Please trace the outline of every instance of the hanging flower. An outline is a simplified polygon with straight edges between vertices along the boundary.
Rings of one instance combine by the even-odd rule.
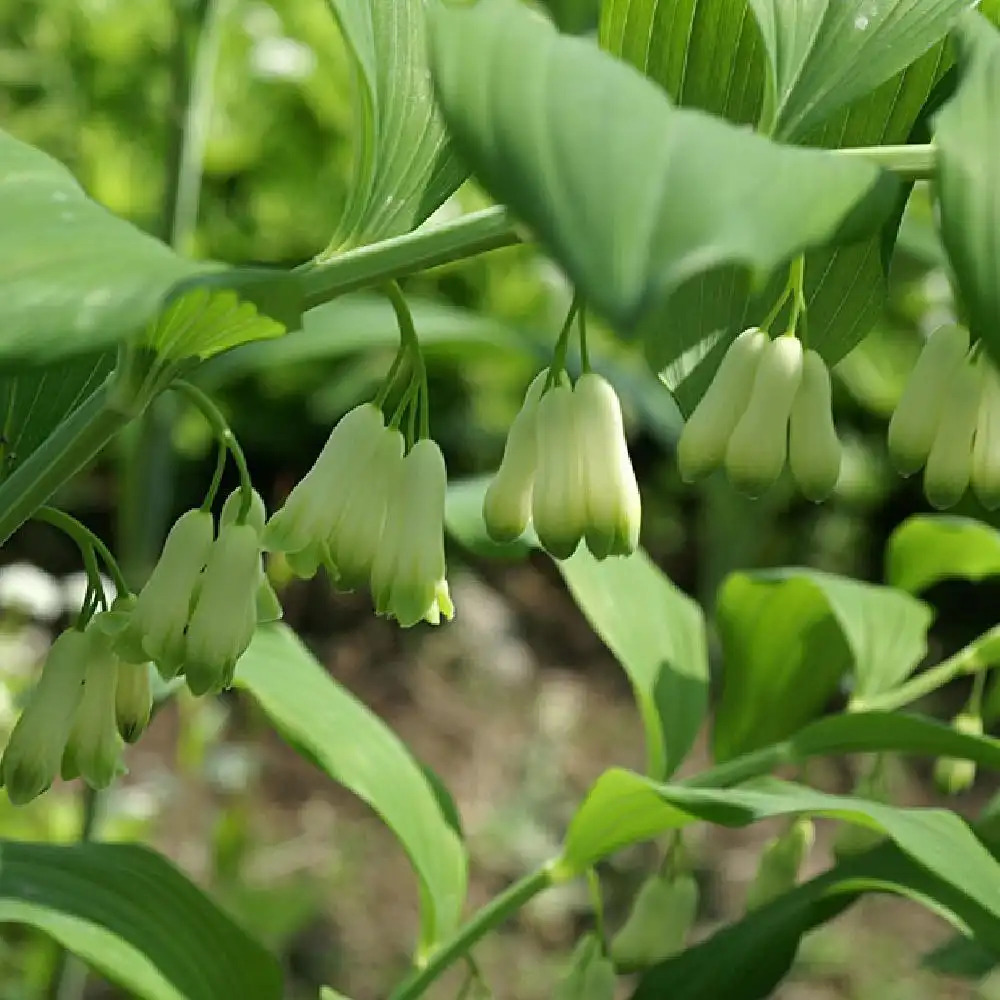
[[[1000,375],[984,353],[980,358],[982,373],[981,396],[974,442],[971,481],[976,497],[985,508],[992,511],[1000,507]]]
[[[59,772],[60,763],[84,689],[84,680],[89,658],[90,638],[81,630],[69,629],[56,638],[45,660],[39,680],[14,728],[0,761],[0,781],[7,790],[10,799],[16,806],[27,803],[48,789]]]
[[[138,664],[119,662],[117,684],[115,691],[115,715],[118,731],[126,743],[135,743],[146,729],[150,720],[152,709],[152,699],[149,664]]]
[[[963,363],[952,373],[942,397],[943,404],[930,451],[927,457],[923,482],[925,495],[932,506],[942,509],[952,506],[960,500],[968,488],[973,467],[973,443],[978,419],[982,381],[980,367]]]
[[[280,620],[283,615],[283,609],[266,573],[263,560],[263,551],[258,558],[256,605],[256,614],[258,625]],[[266,510],[263,500],[257,491],[253,489],[247,521],[262,539],[266,526]],[[242,502],[242,491],[237,489],[225,500],[219,521],[223,525],[236,523]]]
[[[395,617],[402,627],[410,627],[423,619],[437,625],[442,616],[450,620],[455,613],[447,585],[443,533],[447,474],[443,456],[437,444],[429,439],[421,439],[399,464],[390,489],[385,526],[371,569],[371,589],[377,613]]]
[[[812,349],[804,352],[801,380],[793,402],[789,425],[789,464],[793,477],[805,497],[816,502],[824,500],[833,492],[840,475],[842,452],[833,421],[831,399],[831,384],[829,371],[822,357]]]

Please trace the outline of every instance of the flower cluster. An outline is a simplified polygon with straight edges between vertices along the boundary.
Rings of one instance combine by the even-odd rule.
[[[739,335],[727,351],[710,386],[685,425],[678,444],[678,462],[682,477],[689,483],[723,465],[735,487],[753,497],[761,496],[777,479],[788,461],[794,480],[807,498],[819,502],[831,494],[840,475],[841,449],[832,418],[830,374],[820,354],[804,348],[795,336],[782,336],[772,339],[760,329],[750,328]]]
[[[294,572],[308,578],[323,564],[339,587],[346,590],[369,584],[377,612],[394,618],[405,628],[424,620],[435,624],[455,614],[447,587],[443,532],[447,475],[443,455],[434,440],[422,437],[406,452],[404,437],[395,426],[386,426],[381,408],[369,402],[350,411],[335,427],[311,470],[292,490],[282,508],[271,517],[264,530],[263,544],[270,551],[283,553]]]
[[[152,706],[149,665],[125,663],[115,651],[114,616],[119,613],[116,608],[96,615],[85,628],[72,628],[57,636],[48,654],[40,678],[14,728],[0,763],[0,780],[14,804],[24,804],[47,790],[58,774],[68,780],[79,776],[96,789],[107,787],[124,768],[122,760],[123,741],[137,741],[149,721]]]
[[[933,332],[927,340],[890,421],[887,446],[896,469],[906,477],[924,467],[924,490],[929,502],[939,510],[955,505],[970,485],[981,503],[990,510],[1000,507],[1000,376],[985,355],[971,351],[968,330],[956,325],[944,325]]]
[[[501,543],[516,540],[531,523],[540,542],[558,560],[572,556],[582,540],[597,559],[633,553],[638,543],[641,514],[640,494],[627,449],[620,405],[614,389],[600,376],[588,371],[572,386],[564,374],[553,380],[545,369],[530,384],[522,406],[510,429],[500,467],[485,495],[483,513],[489,536]]]

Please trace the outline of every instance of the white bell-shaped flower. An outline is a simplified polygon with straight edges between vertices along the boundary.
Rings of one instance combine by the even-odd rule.
[[[152,697],[149,664],[137,664],[120,662],[118,666],[118,675],[115,693],[115,717],[118,730],[122,738],[128,743],[135,743],[145,730],[150,720],[152,709]]]
[[[313,575],[320,564],[328,562],[328,540],[355,488],[365,477],[365,472],[382,437],[385,426],[381,410],[372,403],[365,403],[353,409],[339,421],[310,471],[292,490],[281,509],[271,517],[264,534],[264,547],[271,551],[284,552],[294,572],[306,577]]]
[[[767,334],[757,328],[750,328],[737,336],[726,352],[712,380],[698,404],[685,424],[678,441],[677,454],[679,472],[685,482],[692,482],[708,474],[723,463],[730,438],[748,405],[758,365],[769,340]]]
[[[118,775],[125,771],[122,755],[123,746],[116,722],[116,695],[118,682],[119,660],[108,637],[98,629],[89,627],[86,634],[89,639],[88,657],[82,697],[78,706],[61,764],[61,776],[67,780],[80,776],[94,789],[107,788]]]
[[[161,556],[136,601],[129,620],[116,645],[119,655],[130,661],[141,662],[152,660],[165,678],[174,677],[183,666],[185,654],[185,632],[195,591],[213,543],[214,523],[210,512],[191,510],[181,516],[168,533]]]
[[[945,407],[945,395],[952,378],[965,363],[969,347],[969,334],[962,326],[946,325],[937,329],[928,337],[894,412],[888,430],[888,445],[890,456],[899,473],[905,476],[913,474],[928,460]]]
[[[346,499],[328,540],[330,558],[336,570],[337,588],[349,590],[362,586],[369,581],[376,555],[380,550],[392,495],[399,488],[399,474],[404,460],[405,440],[396,428],[384,428],[380,432],[373,452],[367,464],[355,470],[353,487],[346,493]]]
[[[535,531],[543,547],[556,559],[567,559],[575,552],[587,527],[587,506],[577,405],[571,387],[557,384],[543,395],[538,404],[536,420],[537,446],[537,470],[532,495],[532,520]]]
[[[823,358],[814,350],[807,350],[804,355],[801,380],[793,403],[789,425],[789,464],[793,477],[804,495],[815,503],[824,500],[833,492],[839,478],[842,459],[842,451],[833,420],[831,398],[831,383],[829,371]]]
[[[752,497],[759,497],[776,481],[784,466],[787,454],[789,418],[802,375],[803,351],[800,341],[793,336],[780,336],[767,344],[758,364],[749,401],[732,434],[727,447],[725,463],[728,476],[736,487]]]
[[[266,573],[263,560],[263,551],[258,560],[258,587],[256,597],[257,621],[261,624],[280,620],[283,615],[283,609]],[[266,524],[266,509],[262,499],[257,491],[253,490],[247,521],[257,532],[259,537],[263,536]],[[220,516],[220,524],[225,525],[236,522],[242,502],[242,492],[236,489],[225,501]]]
[[[489,485],[484,498],[483,515],[488,534],[495,541],[501,544],[513,542],[523,534],[527,527],[531,514],[532,494],[536,470],[537,452],[536,418],[538,405],[550,371],[544,368],[534,379],[528,387],[522,406],[511,425],[500,466]]]
[[[1000,507],[1000,374],[989,359],[983,354],[979,360],[982,370],[982,389],[973,450],[972,487],[981,504],[988,510],[994,510]]]
[[[924,492],[931,505],[939,509],[944,509],[957,503],[965,493],[971,478],[973,466],[973,442],[976,431],[981,398],[982,374],[980,367],[962,362],[945,385],[939,420],[924,472]]]
[[[371,590],[377,613],[391,615],[405,628],[424,620],[436,625],[442,617],[452,619],[454,611],[447,586],[443,531],[447,474],[444,458],[437,444],[429,439],[421,439],[399,463],[390,491],[384,531],[371,569]]]
[[[47,656],[39,680],[13,730],[0,760],[0,780],[14,805],[24,805],[48,789],[58,773],[63,754],[83,692],[90,649],[90,638],[82,631],[70,629],[57,636]]]
[[[641,517],[641,502],[639,489],[628,451],[619,399],[613,387],[599,374],[586,373],[579,378],[573,391],[579,440],[586,514],[585,541],[592,554],[600,560],[610,555],[630,555],[638,545]]]
[[[236,663],[248,647],[257,623],[256,601],[259,582],[260,538],[252,525],[231,523],[223,526],[209,553],[200,588],[187,630],[184,658],[185,677],[190,690],[197,695],[224,689],[231,683]]]

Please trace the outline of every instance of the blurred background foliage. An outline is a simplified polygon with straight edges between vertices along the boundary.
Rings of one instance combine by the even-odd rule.
[[[640,764],[641,740],[624,680],[566,595],[552,566],[539,556],[496,563],[456,544],[449,555],[460,618],[452,629],[402,634],[371,616],[365,597],[332,595],[322,580],[291,584],[274,564],[288,616],[344,683],[370,703],[450,785],[463,811],[476,865],[475,902],[553,851],[572,803],[593,776],[608,763]],[[101,837],[147,839],[171,856],[284,958],[294,996],[314,997],[318,983],[332,981],[359,1000],[380,995],[405,961],[415,922],[413,887],[399,850],[366,813],[278,743],[247,703],[234,695],[209,704],[175,697],[130,757],[131,777],[105,797],[97,813]],[[836,369],[836,419],[846,447],[844,474],[832,501],[813,507],[782,480],[761,502],[746,501],[717,476],[692,490],[679,482],[672,455],[680,419],[668,394],[638,356],[594,322],[597,363],[623,395],[644,503],[643,543],[677,583],[711,607],[718,584],[733,568],[801,564],[880,580],[885,539],[904,516],[926,508],[918,482],[898,480],[887,467],[885,426],[924,334],[952,316],[953,306],[926,191],[918,188],[904,221],[887,308],[873,334]],[[350,184],[353,117],[349,60],[325,0],[217,0],[213,13],[217,45],[198,222],[184,253],[233,262],[293,266],[326,247]],[[169,236],[182,83],[198,60],[191,39],[201,0],[5,0],[0,6],[0,127],[65,161],[92,197],[149,232]],[[571,294],[557,269],[529,247],[517,247],[417,276],[404,284],[428,355],[432,382],[432,425],[456,481],[484,475],[497,466],[509,422],[563,319]],[[302,332],[221,356],[198,375],[231,416],[264,497],[274,507],[311,463],[337,417],[376,388],[396,347],[392,310],[373,296],[356,295],[313,311]],[[155,555],[168,519],[200,499],[215,456],[201,420],[168,398],[110,456],[59,499],[118,545],[137,578]],[[942,997],[941,984],[914,969],[914,939],[939,940],[938,924],[919,915],[887,921],[876,901],[812,938],[784,997]],[[76,569],[73,547],[42,526],[28,525],[5,550],[0,585],[0,726],[8,727],[56,622],[66,614],[65,578]],[[479,958],[499,997],[542,998],[587,907],[571,887],[527,911],[517,928],[487,941]],[[49,941],[9,927],[0,946],[0,998],[11,1000],[115,996],[70,964],[66,970]],[[732,913],[753,870],[755,833],[708,834],[694,847],[706,896],[701,917],[706,927]],[[929,595],[939,611],[931,653],[942,656],[996,621],[996,587],[942,584]],[[80,804],[73,789],[60,787],[22,811],[0,800],[2,836],[64,840],[79,834]],[[635,850],[608,869],[609,906],[620,912],[646,855]],[[566,31],[588,32],[597,24],[595,0],[550,0],[550,13]],[[469,183],[438,212],[444,218],[484,205],[483,195]],[[903,798],[927,800],[926,769],[898,774]],[[876,960],[857,964],[850,949],[860,932],[884,941]],[[948,716],[964,699],[958,689],[930,709]],[[457,492],[452,513],[456,526],[470,514]],[[968,499],[960,512],[990,519]]]

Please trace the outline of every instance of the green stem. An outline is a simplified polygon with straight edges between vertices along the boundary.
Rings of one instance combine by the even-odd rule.
[[[579,336],[579,341],[581,356],[581,368],[584,373],[589,373],[591,369],[589,354],[585,305],[581,303],[577,313]]]
[[[52,507],[43,506],[34,515],[34,519],[54,526],[73,539],[84,554],[89,547],[95,550],[101,557],[111,574],[118,592],[122,596],[127,595],[130,591],[116,560],[109,548],[97,535],[71,515]]]
[[[933,144],[919,145],[914,144],[850,148],[834,150],[837,154],[849,157],[858,157],[868,160],[897,175],[903,180],[919,180],[932,178],[936,175],[937,161],[937,150]]]
[[[60,424],[38,449],[31,454],[0,486],[0,546],[26,521],[68,480],[84,468],[142,409],[140,404],[128,405],[122,399],[113,374],[90,398]]]
[[[569,308],[562,328],[553,351],[553,359],[546,378],[545,391],[556,385],[564,369],[567,355],[570,336],[574,320],[580,307],[581,301],[579,294],[575,294]]]
[[[933,692],[961,675],[977,673],[993,665],[997,659],[998,649],[987,649],[992,644],[1000,643],[1000,625],[997,625],[949,658],[918,675],[908,682],[893,690],[867,698],[861,697],[852,700],[848,707],[851,712],[892,711],[909,704]]]
[[[228,453],[228,447],[223,443],[219,441],[216,464],[210,484],[201,508],[204,512],[210,512],[217,496],[220,487]]]
[[[756,777],[768,774],[784,764],[793,763],[796,757],[793,745],[786,741],[757,750],[721,764],[679,783],[684,786],[698,788],[725,788],[734,786]]]
[[[595,868],[591,867],[587,872],[588,889],[595,922],[595,932],[603,947],[606,947],[606,941],[603,894],[599,876]]]
[[[515,883],[480,909],[451,939],[430,955],[425,965],[416,971],[391,994],[389,1000],[414,1000],[422,995],[426,989],[456,961],[462,958],[484,935],[507,919],[537,895],[554,884],[552,866],[546,866]]]
[[[420,438],[429,437],[429,391],[426,368],[410,310],[402,291],[395,281],[384,283],[382,290],[389,300],[395,313],[400,334],[402,349],[409,353],[413,367],[412,384],[416,384],[416,391],[413,400],[414,412],[419,409],[420,419]],[[409,443],[413,443],[414,434],[411,430]]]

